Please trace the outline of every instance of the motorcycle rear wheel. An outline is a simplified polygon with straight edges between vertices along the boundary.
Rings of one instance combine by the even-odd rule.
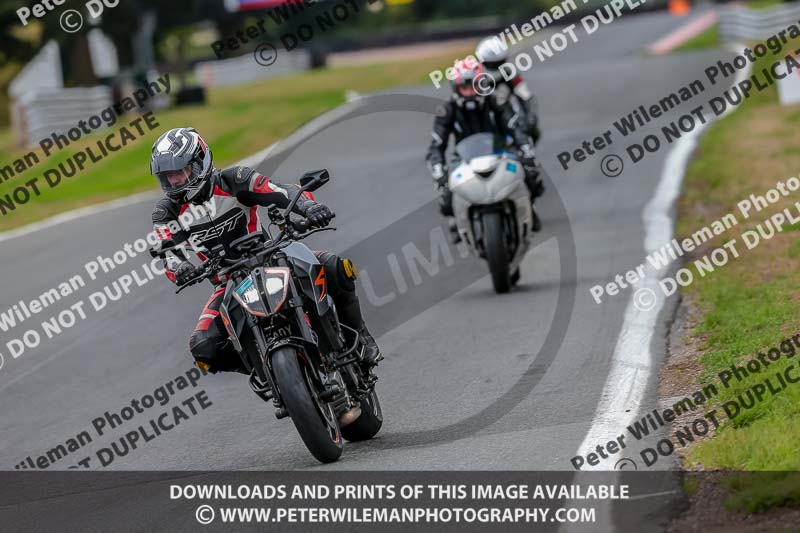
[[[300,359],[296,350],[291,347],[283,347],[272,354],[272,365],[277,387],[282,401],[304,443],[313,456],[322,463],[329,463],[338,460],[342,453],[344,443],[335,413],[329,404],[319,399],[310,373],[315,371],[310,364]]]
[[[347,441],[354,442],[368,440],[372,438],[380,431],[383,422],[382,411],[378,397],[377,392],[373,389],[368,396],[361,401],[361,406],[362,414],[352,423],[341,428],[342,435]]]

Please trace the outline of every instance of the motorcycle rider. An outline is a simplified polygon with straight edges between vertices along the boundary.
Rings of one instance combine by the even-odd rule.
[[[485,91],[486,73],[480,63],[473,59],[464,59],[455,64],[455,75],[452,83],[453,93],[451,98],[437,108],[432,134],[432,140],[426,157],[430,173],[440,194],[439,202],[441,214],[450,219],[450,229],[455,241],[459,240],[453,218],[452,194],[448,187],[448,173],[445,156],[451,133],[456,137],[456,143],[473,134],[487,132],[502,136],[503,144],[508,136],[518,151],[525,173],[525,182],[530,194],[532,206],[535,199],[543,191],[532,140],[527,131],[525,121],[521,119],[523,111],[516,99],[511,97],[510,89],[505,85],[498,85],[491,91]],[[534,231],[540,231],[541,223],[534,209]]]
[[[528,125],[528,132],[535,144],[537,144],[541,135],[538,118],[538,102],[522,76],[518,72],[512,79],[508,80],[501,74],[501,65],[508,63],[508,48],[496,37],[491,37],[481,40],[476,50],[476,56],[486,70],[493,78],[498,85],[506,85],[518,100],[524,112]]]
[[[213,167],[212,152],[202,137],[192,128],[175,128],[161,135],[152,146],[151,173],[156,176],[165,196],[156,203],[152,217],[155,230],[161,241],[154,253],[162,257],[168,278],[179,286],[194,278],[197,269],[180,248],[163,252],[163,248],[188,243],[203,263],[211,258],[206,255],[213,245],[228,245],[238,238],[260,230],[257,208],[263,206],[288,207],[291,197],[289,191],[300,189],[295,185],[282,185],[272,181],[255,170],[241,166],[220,170]],[[223,280],[215,278],[216,287],[202,312],[189,342],[189,348],[197,366],[210,372],[243,370],[242,361],[229,341],[219,310],[225,289]],[[362,364],[370,368],[383,358],[375,340],[369,332],[363,319],[355,290],[356,270],[350,261],[325,251],[314,253],[324,266],[328,291],[334,300],[341,322],[359,332],[363,353]],[[315,201],[307,192],[297,203],[293,211],[304,217],[314,226],[326,227],[334,215],[328,207]],[[217,209],[207,209],[210,214],[193,220],[186,225],[174,225],[191,204],[200,205],[210,203]],[[183,227],[174,235],[170,228]]]

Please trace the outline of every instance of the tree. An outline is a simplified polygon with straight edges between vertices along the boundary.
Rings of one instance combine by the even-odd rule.
[[[0,8],[0,64],[4,65],[13,62],[19,62],[23,63],[29,61],[36,53],[38,48],[37,44],[17,37],[14,33],[19,29],[20,21],[16,12],[21,7],[28,7],[28,2],[20,0],[7,0]]]

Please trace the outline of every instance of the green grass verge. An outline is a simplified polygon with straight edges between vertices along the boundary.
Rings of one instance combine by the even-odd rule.
[[[208,91],[208,104],[155,112],[160,127],[95,164],[51,189],[41,177],[44,171],[64,161],[83,147],[95,143],[99,136],[91,136],[47,158],[39,151],[40,163],[0,185],[0,198],[13,192],[18,186],[35,177],[40,177],[41,195],[0,217],[0,231],[35,221],[60,212],[155,188],[157,183],[149,173],[149,154],[151,145],[161,132],[172,127],[192,125],[202,133],[211,146],[217,166],[229,165],[279,140],[313,118],[343,103],[346,91],[373,92],[398,86],[426,83],[430,70],[450,66],[459,55],[448,54],[433,57],[384,64],[319,70],[235,88],[215,89]],[[0,133],[0,165],[7,165],[28,152],[14,147],[14,140],[7,130]],[[126,124],[132,117],[123,117],[114,129]],[[465,49],[462,56],[472,52]]]
[[[734,509],[745,510],[750,513],[757,513],[764,512],[774,507],[785,506],[795,506],[800,499],[800,472],[749,472],[732,475],[724,481],[725,486],[732,490],[733,494],[726,503],[727,509]]]
[[[765,9],[777,6],[785,3],[784,0],[750,0],[746,2],[748,7],[752,9]]]
[[[800,354],[790,359],[784,358],[740,382],[734,380],[729,388],[721,387],[717,374],[733,365],[740,365],[800,331],[800,247],[796,227],[790,227],[749,252],[738,238],[741,257],[705,277],[697,277],[684,294],[698,312],[698,324],[690,334],[699,341],[703,370],[699,385],[714,383],[720,391],[712,407],[718,408],[769,377],[791,365],[800,366]],[[763,195],[778,182],[797,175],[800,168],[800,109],[781,107],[777,101],[777,88],[773,86],[751,98],[735,113],[713,125],[701,142],[685,179],[684,193],[679,203],[678,235],[684,237],[728,213],[734,213],[740,224],[713,241],[707,252],[800,200],[800,194],[796,193],[745,220],[736,208],[736,203],[752,194]],[[688,459],[710,469],[737,471],[800,471],[800,423],[800,383],[775,395],[767,394],[764,399],[729,422],[720,409],[720,419],[726,421],[715,436],[694,446]],[[768,483],[763,476],[736,476],[728,484],[733,494],[726,504],[729,508],[757,512],[779,505],[800,505],[800,477],[775,473]],[[771,62],[765,57],[752,71],[759,72]]]
[[[682,45],[674,50],[674,53],[679,53],[706,49],[718,47],[720,45],[719,30],[718,25],[714,24],[699,34],[687,41]]]
[[[714,24],[673,51],[673,53],[678,53],[702,50],[719,47],[721,43],[718,24]],[[782,0],[752,0],[746,4],[753,9],[764,9],[783,4]]]

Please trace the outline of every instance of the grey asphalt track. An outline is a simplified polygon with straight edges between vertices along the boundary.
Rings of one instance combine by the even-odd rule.
[[[116,459],[109,468],[132,470],[340,469],[345,470],[565,470],[592,421],[620,329],[629,293],[595,305],[588,288],[640,264],[644,257],[641,211],[656,189],[667,150],[657,152],[614,179],[602,176],[599,156],[564,172],[555,155],[611,128],[611,123],[640,104],[649,105],[698,77],[722,55],[713,51],[652,58],[641,55],[642,48],[682,23],[663,12],[625,18],[572,46],[526,75],[539,97],[545,135],[538,150],[552,182],[541,203],[546,232],[525,261],[520,289],[502,297],[493,294],[485,266],[475,259],[456,262],[464,283],[456,287],[435,278],[422,282],[426,295],[419,309],[404,307],[404,290],[377,269],[412,241],[428,256],[426,238],[439,222],[424,161],[432,115],[400,111],[372,113],[337,124],[299,146],[272,176],[279,181],[295,181],[303,170],[327,166],[335,178],[317,197],[336,210],[338,231],[315,237],[313,247],[357,252],[354,258],[371,277],[376,296],[396,293],[377,326],[386,360],[381,364],[379,388],[385,420],[382,432],[371,442],[348,445],[339,463],[321,467],[307,451],[288,420],[275,420],[272,407],[255,398],[240,375],[203,377],[196,389],[180,391],[174,398],[181,401],[202,389],[213,404],[165,434]],[[107,410],[116,412],[191,368],[186,341],[211,290],[203,285],[176,296],[166,279],[156,279],[95,314],[51,340],[13,360],[4,343],[28,328],[2,334],[0,349],[6,360],[0,372],[0,469],[12,469],[29,455],[34,459],[86,429]],[[1,312],[21,299],[30,300],[76,273],[98,255],[108,255],[149,232],[152,202],[139,202],[1,243],[0,252],[4,278]],[[52,466],[63,469],[94,453],[166,409],[154,407]],[[574,308],[567,312],[566,335],[557,350],[542,351],[561,291],[574,291]],[[146,262],[142,255],[50,308],[58,312]],[[577,252],[576,275],[564,280],[558,241],[572,231]],[[418,86],[405,93],[443,98],[446,92]],[[45,312],[24,323],[33,327],[53,313]],[[654,353],[663,354],[663,332],[659,331]],[[624,154],[622,143],[604,152]],[[382,307],[369,305],[368,319]],[[557,196],[565,208],[559,213]]]

